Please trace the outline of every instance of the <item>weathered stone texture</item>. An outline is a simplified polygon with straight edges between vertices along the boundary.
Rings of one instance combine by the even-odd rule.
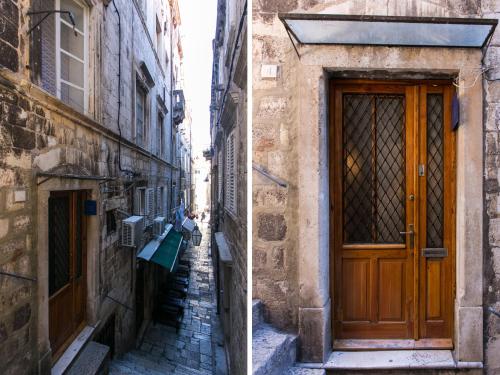
[[[285,218],[282,214],[262,214],[257,217],[258,225],[258,236],[262,239],[268,241],[280,241],[284,239],[286,235],[287,229]]]

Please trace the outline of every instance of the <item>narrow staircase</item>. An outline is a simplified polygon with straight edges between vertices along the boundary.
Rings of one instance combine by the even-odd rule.
[[[264,322],[263,315],[263,303],[259,300],[253,300],[252,307],[253,335],[252,340],[253,375],[324,375],[326,370],[320,369],[308,369],[295,366],[297,354],[297,336],[279,331]]]

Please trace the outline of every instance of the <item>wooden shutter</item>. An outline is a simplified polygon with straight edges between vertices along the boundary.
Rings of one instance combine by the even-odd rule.
[[[236,159],[235,144],[235,140],[234,129],[229,135],[227,139],[226,146],[226,176],[225,183],[226,181],[225,194],[225,206],[231,213],[236,213]]]

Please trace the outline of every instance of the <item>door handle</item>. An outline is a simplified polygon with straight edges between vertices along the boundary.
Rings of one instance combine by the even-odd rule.
[[[413,248],[414,246],[414,237],[415,233],[414,230],[414,226],[413,224],[409,224],[408,227],[408,231],[399,232],[401,236],[402,235],[409,235],[410,237],[410,248]]]

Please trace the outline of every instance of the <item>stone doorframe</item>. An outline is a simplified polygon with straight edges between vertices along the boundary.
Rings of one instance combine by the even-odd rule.
[[[39,363],[39,369],[48,369],[52,368],[51,358],[52,354],[49,337],[49,324],[48,263],[49,259],[48,252],[48,200],[51,191],[74,190],[88,190],[90,199],[99,201],[99,181],[52,177],[44,181],[48,177],[39,177],[34,179],[34,184],[39,183],[36,189],[36,227],[35,243],[37,270],[37,327]],[[87,216],[87,262],[86,305],[85,321],[88,326],[95,326],[98,322],[98,297],[98,259],[100,239],[99,215]],[[100,212],[99,202],[96,212]]]
[[[329,183],[328,106],[328,82],[331,77],[359,78],[363,71],[367,78],[379,73],[378,78],[410,78],[459,77],[460,125],[457,135],[457,158],[456,287],[454,322],[454,349],[456,361],[465,362],[483,362],[482,262],[483,256],[483,95],[481,78],[473,85],[481,64],[481,50],[475,49],[416,48],[344,46],[302,46],[300,61],[291,49],[289,56],[290,61],[295,61],[298,81],[295,97],[298,104],[297,123],[297,149],[305,150],[298,159],[298,239],[298,273],[299,307],[298,311],[299,351],[299,360],[305,362],[325,362],[332,350],[331,314],[330,269],[329,221],[330,217]]]

